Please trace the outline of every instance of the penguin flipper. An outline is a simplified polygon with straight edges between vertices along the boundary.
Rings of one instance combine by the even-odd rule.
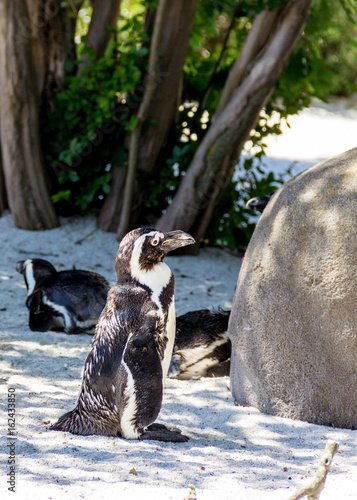
[[[139,438],[139,440],[154,440],[166,442],[186,442],[190,439],[187,436],[183,435],[179,429],[171,427],[168,427],[162,424],[154,423],[153,422]]]
[[[31,331],[35,331],[44,332],[50,330],[54,317],[52,310],[47,306],[42,303],[41,297],[41,293],[36,293],[31,299],[29,303],[29,327]]]

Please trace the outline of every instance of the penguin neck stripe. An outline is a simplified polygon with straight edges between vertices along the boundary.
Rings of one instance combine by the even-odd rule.
[[[151,297],[158,307],[161,314],[162,314],[162,306],[160,302],[160,295],[163,289],[169,284],[172,274],[170,269],[163,261],[159,262],[150,269],[148,270],[143,269],[140,265],[140,257],[142,252],[142,248],[146,237],[155,235],[158,232],[154,231],[146,234],[135,242],[130,263],[131,273],[132,278],[136,279],[141,284],[148,287],[151,292]]]
[[[136,240],[132,251],[132,255],[130,261],[130,268],[131,276],[141,282],[141,277],[150,273],[157,272],[157,269],[162,268],[161,264],[163,264],[162,261],[154,264],[151,268],[147,269],[143,268],[140,261],[142,256],[143,249],[143,245],[145,241],[148,236],[153,236],[157,234],[157,231],[153,231],[145,234]],[[167,268],[166,263],[164,266]]]
[[[36,282],[34,276],[33,264],[31,260],[27,259],[24,264],[25,270],[25,276],[28,289],[28,295],[32,294],[36,285]]]

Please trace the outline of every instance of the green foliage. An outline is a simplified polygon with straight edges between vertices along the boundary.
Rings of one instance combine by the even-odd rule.
[[[232,0],[213,2],[206,0],[200,0],[194,27],[190,42],[188,55],[184,68],[184,90],[187,96],[186,102],[200,102],[209,84],[210,85],[208,98],[205,104],[205,108],[211,115],[215,111],[219,98],[230,68],[238,56],[250,27],[248,17],[238,18],[234,28],[230,33],[228,42],[218,69],[214,74],[215,69],[222,52],[222,47],[231,22],[232,17],[236,12],[236,2]],[[213,74],[213,81],[210,80]]]
[[[76,37],[78,58],[87,57],[91,64],[78,73],[78,62],[68,62],[68,76],[65,90],[58,94],[53,104],[55,108],[43,118],[42,126],[46,159],[52,170],[53,199],[57,206],[81,211],[99,207],[108,191],[113,167],[124,167],[128,157],[123,137],[136,126],[135,112],[139,103],[134,93],[138,90],[147,63],[149,42],[143,29],[146,10],[156,10],[158,0],[122,0],[118,29],[108,45],[104,57],[98,60],[86,46],[86,34],[91,14],[90,2],[86,0],[83,4],[77,19],[77,32]],[[244,208],[248,198],[265,195],[281,185],[281,177],[273,174],[264,163],[265,139],[269,134],[281,134],[281,120],[309,105],[313,96],[325,100],[332,95],[349,95],[357,90],[357,0],[315,0],[309,22],[285,71],[251,135],[244,158],[237,167],[235,176],[226,189],[214,212],[207,238],[208,242],[234,246],[247,244],[254,227],[251,216]],[[157,218],[171,201],[187,169],[200,142],[208,129],[228,75],[243,46],[255,15],[265,9],[272,9],[283,6],[286,0],[200,0],[184,69],[183,94],[178,123],[171,133],[167,148],[168,156],[158,174],[153,176],[141,171],[139,181],[143,186],[145,203],[148,212]]]
[[[262,196],[280,187],[283,182],[282,176],[270,172],[264,160],[266,146],[265,139],[268,135],[281,133],[281,121],[309,105],[313,96],[325,101],[329,95],[345,91],[348,95],[356,90],[356,79],[348,77],[354,74],[357,58],[355,47],[357,21],[354,8],[346,15],[346,5],[332,0],[315,0],[311,19],[302,36],[283,76],[278,83],[275,91],[251,134],[247,153],[237,167],[235,176],[225,190],[214,212],[206,238],[210,244],[218,243],[225,246],[243,246],[247,244],[255,227],[251,213],[245,209],[246,201],[255,196]],[[235,0],[218,1],[200,0],[194,28],[184,69],[184,87],[185,103],[180,108],[180,115],[173,142],[173,153],[156,179],[143,177],[143,186],[147,187],[145,194],[146,205],[157,217],[172,199],[191,161],[199,143],[208,127],[217,105],[226,78],[243,45],[250,28],[252,18],[263,9],[281,7],[285,2],[280,0],[266,1],[247,0],[239,3],[239,11]],[[222,54],[222,48],[233,14],[239,14],[229,35],[228,42]],[[203,95],[207,97],[203,109],[200,105]],[[348,0],[350,5],[356,5],[355,0]],[[341,46],[337,47],[335,40],[341,42]],[[334,51],[338,51],[339,57],[334,57]],[[290,168],[286,174],[291,174]]]
[[[249,17],[252,18],[261,12],[266,9],[271,10],[282,7],[289,0],[242,0],[240,3],[240,7],[243,13]]]
[[[211,223],[206,235],[206,240],[211,244],[217,243],[222,246],[227,246],[243,248],[247,245],[255,228],[256,217],[252,218],[252,214],[256,216],[254,212],[249,211],[245,207],[248,200],[253,197],[266,195],[279,188],[283,183],[284,176],[291,175],[292,165],[282,174],[276,174],[270,170],[265,161],[266,145],[264,141],[267,136],[272,134],[277,135],[282,134],[280,119],[277,113],[272,110],[270,114],[264,110],[260,113],[260,117],[245,146],[245,152],[236,168],[234,176],[224,191],[214,211]],[[273,114],[275,120],[271,119]]]
[[[247,156],[240,163],[236,169],[235,177],[230,181],[216,207],[213,214],[212,221],[206,235],[206,241],[212,244],[216,243],[222,246],[234,247],[242,249],[246,247],[255,229],[257,214],[246,209],[245,206],[248,200],[254,197],[267,195],[280,187],[283,183],[283,175],[272,172],[264,162],[264,159],[255,161],[254,156]],[[285,172],[290,174],[292,166]]]
[[[123,144],[125,132],[133,129],[136,123],[134,114],[138,102],[130,101],[130,97],[141,80],[143,70],[145,66],[148,50],[143,46],[144,36],[142,32],[142,13],[120,19],[121,31],[115,32],[106,49],[104,57],[97,59],[95,53],[85,45],[86,35],[80,39],[78,51],[80,58],[88,57],[90,63],[79,71],[80,60],[74,64],[74,71],[67,77],[65,90],[57,94],[53,102],[53,109],[42,117],[42,127],[43,147],[46,159],[52,171],[53,200],[59,210],[66,212],[80,211],[101,206],[104,196],[109,192],[112,166],[124,167],[126,159]]]
[[[222,245],[241,246],[248,243],[255,226],[250,214],[244,207],[249,198],[266,195],[282,184],[282,177],[269,171],[264,162],[265,149],[264,138],[271,134],[281,134],[280,121],[310,105],[312,96],[325,101],[332,95],[350,95],[357,91],[357,50],[356,41],[357,19],[356,0],[336,2],[332,0],[315,0],[311,18],[282,77],[279,81],[273,95],[251,135],[251,153],[237,166],[235,179],[230,182],[214,212],[206,239],[212,244],[216,242]],[[276,116],[279,112],[280,120],[273,125],[269,124],[269,117]],[[291,175],[291,168],[286,173]]]
[[[171,156],[167,158],[165,164],[160,170],[156,176],[147,176],[143,170],[139,180],[144,193],[145,205],[155,217],[159,218],[164,209],[170,204],[175,193],[179,186],[181,181],[187,170],[199,144],[204,135],[209,119],[204,117],[205,123],[202,123],[197,115],[198,107],[193,103],[186,103],[179,107],[179,119],[172,135],[173,146]],[[205,128],[201,128],[203,124]]]
[[[357,2],[352,0],[348,3],[354,4],[353,15],[346,10],[344,1],[340,2],[333,0],[315,0],[310,19],[298,44],[283,76],[278,83],[270,104],[272,108],[279,109],[283,117],[294,113],[309,105],[313,96],[326,102],[329,96],[348,96],[357,91]],[[279,106],[275,103],[279,102]]]

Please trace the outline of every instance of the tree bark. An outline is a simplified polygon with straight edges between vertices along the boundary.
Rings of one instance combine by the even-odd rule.
[[[198,0],[177,0],[173,2],[168,2],[164,13],[165,18],[159,51],[159,62],[156,75],[155,86],[153,90],[147,115],[150,119],[150,123],[146,122],[142,128],[139,144],[137,165],[139,169],[153,173],[160,169],[160,160],[166,147],[170,131],[178,116],[178,108],[181,98],[183,68],[186,58],[198,3]],[[99,227],[103,230],[110,231],[116,231],[122,206],[124,188],[123,179],[123,172],[117,168],[113,173],[111,190],[105,202],[98,220]],[[136,213],[139,214],[143,206],[143,201],[139,184],[135,185],[137,205]],[[137,94],[141,93],[143,99],[148,89],[147,84],[149,76],[144,79],[142,87],[137,89]],[[135,224],[136,219],[132,218],[131,225]]]
[[[9,204],[16,226],[23,229],[38,230],[56,227],[59,223],[51,201],[45,175],[39,137],[38,108],[38,99],[35,72],[33,63],[31,45],[26,37],[21,36],[21,23],[25,22],[27,26],[31,26],[25,0],[1,0],[0,5],[0,112],[1,138],[3,165]]]
[[[4,210],[8,208],[6,191],[5,182],[2,163],[1,140],[0,143],[0,216],[1,216]],[[1,129],[1,124],[0,126],[0,131]]]
[[[75,61],[76,55],[74,37],[76,21],[76,16],[83,0],[71,2],[69,7],[61,7],[61,0],[27,0],[29,15],[29,20],[24,18],[19,20],[19,36],[32,45],[32,52],[36,74],[37,92],[43,107],[51,109],[52,101],[54,94],[62,90],[64,86],[64,80],[67,73],[67,61]],[[73,16],[69,16],[72,11]]]
[[[313,0],[290,0],[282,9],[278,9],[278,19],[273,13],[266,11],[255,18],[252,28],[253,34],[258,32],[259,40],[254,45],[252,37],[247,39],[248,47],[241,52],[242,61],[237,61],[232,70],[235,74],[227,79],[227,87],[224,91],[216,113],[212,124],[197,150],[190,166],[171,204],[158,222],[157,227],[164,231],[175,229],[181,229],[191,232],[197,242],[203,236],[207,228],[212,211],[232,174],[244,144],[256,122],[260,111],[270,96],[276,83],[282,74],[297,42],[308,19]],[[268,30],[264,35],[260,32],[263,28]],[[234,89],[233,82],[238,84]],[[247,56],[254,57],[253,61]]]
[[[130,137],[130,145],[128,166],[124,191],[123,206],[117,232],[117,238],[119,241],[123,238],[130,228],[130,218],[136,171],[139,157],[138,152],[140,145],[140,137],[143,126],[148,116],[149,107],[154,94],[158,74],[157,72],[159,60],[159,50],[165,18],[166,9],[168,2],[167,0],[160,0],[157,12],[155,19],[154,30],[151,44],[147,78],[145,92],[137,114],[137,123]]]
[[[223,60],[225,53],[227,49],[230,35],[233,30],[236,20],[240,13],[241,7],[237,4],[232,15],[231,19],[230,24],[224,37],[220,54],[213,71],[211,75],[197,109],[196,116],[199,119],[201,116],[204,109],[212,88],[212,85]]]
[[[108,27],[116,29],[119,15],[121,0],[92,0],[93,11],[91,21],[88,32],[88,44],[96,53],[98,58],[103,56],[108,43],[112,35],[112,34],[105,29]]]
[[[214,116],[218,116],[231,99],[233,93],[242,82],[243,79],[256,59],[258,55],[265,47],[274,30],[274,26],[278,21],[280,15],[283,9],[282,8],[271,11],[264,11],[257,15],[240,54],[232,68],[229,74]]]

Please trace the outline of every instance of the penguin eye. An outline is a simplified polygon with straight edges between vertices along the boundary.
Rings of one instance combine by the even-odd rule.
[[[157,246],[159,244],[160,240],[158,235],[156,236],[152,239],[151,243],[153,246]]]

